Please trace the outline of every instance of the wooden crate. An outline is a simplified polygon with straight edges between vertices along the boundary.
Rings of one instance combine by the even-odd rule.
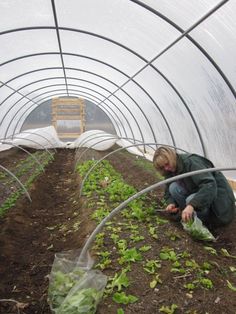
[[[81,135],[84,132],[85,128],[85,103],[84,99],[78,98],[54,98],[51,105],[52,107],[52,124],[55,128],[57,132],[60,139],[64,139],[68,138],[75,139]],[[59,121],[72,121],[70,120],[78,121],[78,125],[80,126],[80,131],[78,132],[63,132],[59,131]]]

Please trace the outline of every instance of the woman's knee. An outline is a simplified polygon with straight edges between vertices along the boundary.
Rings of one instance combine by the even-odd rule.
[[[178,194],[178,186],[176,182],[172,182],[169,187],[169,192],[173,198],[174,196],[175,198],[176,194]]]
[[[186,199],[187,194],[186,190],[178,183],[176,182],[172,182],[169,187],[169,192],[172,196],[173,197],[177,196],[177,197],[181,196],[179,197],[185,197]]]

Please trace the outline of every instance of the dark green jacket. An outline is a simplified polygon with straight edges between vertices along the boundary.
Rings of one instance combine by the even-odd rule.
[[[206,208],[210,208],[217,223],[222,224],[226,224],[232,221],[236,212],[235,203],[235,198],[232,190],[225,176],[220,172],[210,172],[208,173],[198,174],[190,177],[184,178],[179,181],[186,189],[189,195],[195,193],[197,193],[190,202],[196,211]],[[211,161],[201,156],[194,154],[177,154],[177,168],[176,173],[166,176],[170,177],[192,171],[214,167]],[[170,194],[168,189],[169,185],[167,185],[165,195],[168,204],[175,203]]]

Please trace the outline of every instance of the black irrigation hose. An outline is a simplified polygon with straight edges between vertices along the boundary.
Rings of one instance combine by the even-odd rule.
[[[155,189],[156,188],[168,183],[187,177],[199,174],[210,172],[221,171],[236,170],[236,167],[232,167],[230,168],[212,168],[204,169],[193,171],[175,176],[175,177],[170,178],[154,184],[140,191],[134,195],[130,197],[125,201],[119,205],[119,206],[112,210],[110,214],[103,219],[100,223],[94,230],[87,240],[85,244],[82,249],[81,253],[78,259],[78,263],[79,262],[84,259],[88,250],[89,250],[98,233],[99,233],[106,223],[108,221],[127,205],[129,203],[142,195]]]

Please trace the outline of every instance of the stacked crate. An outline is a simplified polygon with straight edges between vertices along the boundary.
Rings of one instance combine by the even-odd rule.
[[[75,139],[79,137],[85,130],[85,103],[84,99],[76,98],[53,98],[52,101],[52,124],[55,128],[60,139]],[[77,125],[76,131],[69,131],[69,128],[65,130],[61,130],[60,123],[64,122],[68,125],[72,124],[72,120],[74,125]]]

